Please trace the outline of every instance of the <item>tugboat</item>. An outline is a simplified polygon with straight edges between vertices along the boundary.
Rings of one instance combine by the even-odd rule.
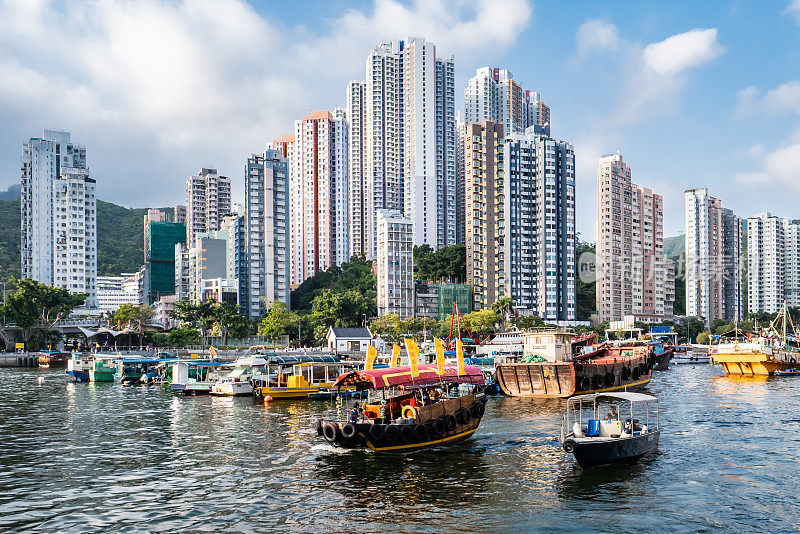
[[[71,358],[71,353],[55,350],[43,350],[38,353],[38,366],[43,368],[58,367],[65,367]]]
[[[621,392],[612,394],[594,394],[577,396],[569,399],[561,429],[560,441],[565,452],[573,454],[577,463],[582,467],[589,467],[624,462],[632,462],[657,449],[661,430],[659,418],[658,398],[640,393]],[[656,413],[651,413],[654,404]]]
[[[369,391],[361,414],[356,407],[348,414],[346,406],[340,404],[338,416],[331,420],[318,420],[317,434],[333,446],[348,449],[366,448],[377,452],[408,452],[436,447],[451,446],[469,439],[477,429],[485,410],[486,396],[480,391],[486,380],[478,367],[466,365],[460,375],[457,365],[444,365],[444,372],[439,374],[438,365],[420,364],[418,376],[414,377],[410,366],[367,370],[355,370],[339,377],[334,384],[335,389],[354,388],[358,391]]]
[[[606,343],[591,348],[589,352],[582,353],[573,351],[573,333],[561,330],[545,330],[536,332],[529,332],[524,335],[524,361],[519,363],[503,363],[497,365],[497,380],[505,395],[529,397],[568,397],[581,394],[632,390],[646,386],[652,378],[652,370],[656,360],[653,347],[642,343],[633,345]]]

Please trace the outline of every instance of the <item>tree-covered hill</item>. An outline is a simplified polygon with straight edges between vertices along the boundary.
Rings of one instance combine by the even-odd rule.
[[[143,262],[143,219],[148,208],[128,208],[113,203],[97,200],[98,249],[98,274],[111,276],[137,271]],[[0,281],[14,277],[20,277],[20,201],[18,197],[12,200],[0,200]]]

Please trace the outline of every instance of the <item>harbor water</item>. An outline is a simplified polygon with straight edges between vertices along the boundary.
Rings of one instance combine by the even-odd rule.
[[[492,397],[476,436],[456,448],[405,455],[377,455],[366,452],[335,452],[319,442],[312,424],[328,410],[327,402],[281,401],[266,406],[252,398],[181,397],[161,386],[125,387],[112,383],[70,383],[62,370],[0,368],[0,531],[221,531],[262,532],[288,528],[292,531],[558,531],[671,532],[700,531],[796,531],[800,516],[797,489],[800,484],[800,379],[727,377],[718,366],[686,365],[656,373],[648,391],[660,398],[662,433],[659,453],[633,466],[582,470],[558,446],[557,437],[564,401]]]

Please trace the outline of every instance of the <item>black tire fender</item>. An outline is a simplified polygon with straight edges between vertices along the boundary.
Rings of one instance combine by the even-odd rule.
[[[355,424],[351,423],[347,423],[342,427],[341,432],[343,437],[347,440],[351,440],[357,436],[357,429]]]
[[[591,380],[588,376],[584,375],[580,380],[580,386],[581,390],[589,390],[591,387]]]
[[[478,418],[482,418],[485,412],[485,403],[481,403],[479,409],[479,413]]]
[[[336,441],[339,435],[339,430],[338,426],[334,423],[325,423],[323,426],[323,436],[328,442],[332,443]]]
[[[391,424],[386,426],[384,434],[384,439],[388,442],[392,443],[397,441],[400,436],[400,429],[397,425]]]
[[[606,387],[611,387],[615,384],[616,378],[614,374],[610,372],[607,372],[604,377],[604,383]]]
[[[454,415],[450,414],[445,417],[445,421],[447,426],[448,431],[452,431],[456,429],[458,425],[458,421]]]
[[[432,432],[438,436],[443,435],[447,430],[447,424],[443,418],[438,418],[431,423],[431,428]]]
[[[566,440],[563,444],[563,448],[565,452],[570,453],[574,452],[575,442],[572,440]]]
[[[384,438],[385,433],[385,429],[383,425],[377,424],[372,424],[368,432],[370,440],[374,443],[379,442]]]
[[[474,403],[470,408],[471,415],[476,418],[480,416],[479,414],[480,412],[480,405],[476,403]]]
[[[318,419],[316,423],[316,428],[318,436],[322,436],[323,434],[323,425],[322,420],[320,420]]]
[[[472,417],[469,411],[465,409],[461,409],[457,414],[458,420],[461,424],[465,424],[465,425],[470,423]]]
[[[400,430],[400,434],[401,440],[408,443],[414,441],[414,427],[409,424],[399,426]]]
[[[428,435],[428,428],[422,424],[418,424],[414,426],[413,432],[413,436],[415,440],[420,441],[424,440]]]
[[[602,384],[602,378],[600,374],[597,374],[593,376],[592,381],[592,386],[595,388],[593,389],[597,389],[601,388]]]

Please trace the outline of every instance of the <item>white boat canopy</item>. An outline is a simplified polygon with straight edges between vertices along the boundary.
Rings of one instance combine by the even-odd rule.
[[[656,397],[646,394],[631,392],[609,392],[607,393],[599,393],[589,394],[572,397],[568,400],[571,402],[588,401],[593,401],[599,398],[615,399],[619,400],[628,401],[633,403],[638,402],[651,402],[659,400]]]

